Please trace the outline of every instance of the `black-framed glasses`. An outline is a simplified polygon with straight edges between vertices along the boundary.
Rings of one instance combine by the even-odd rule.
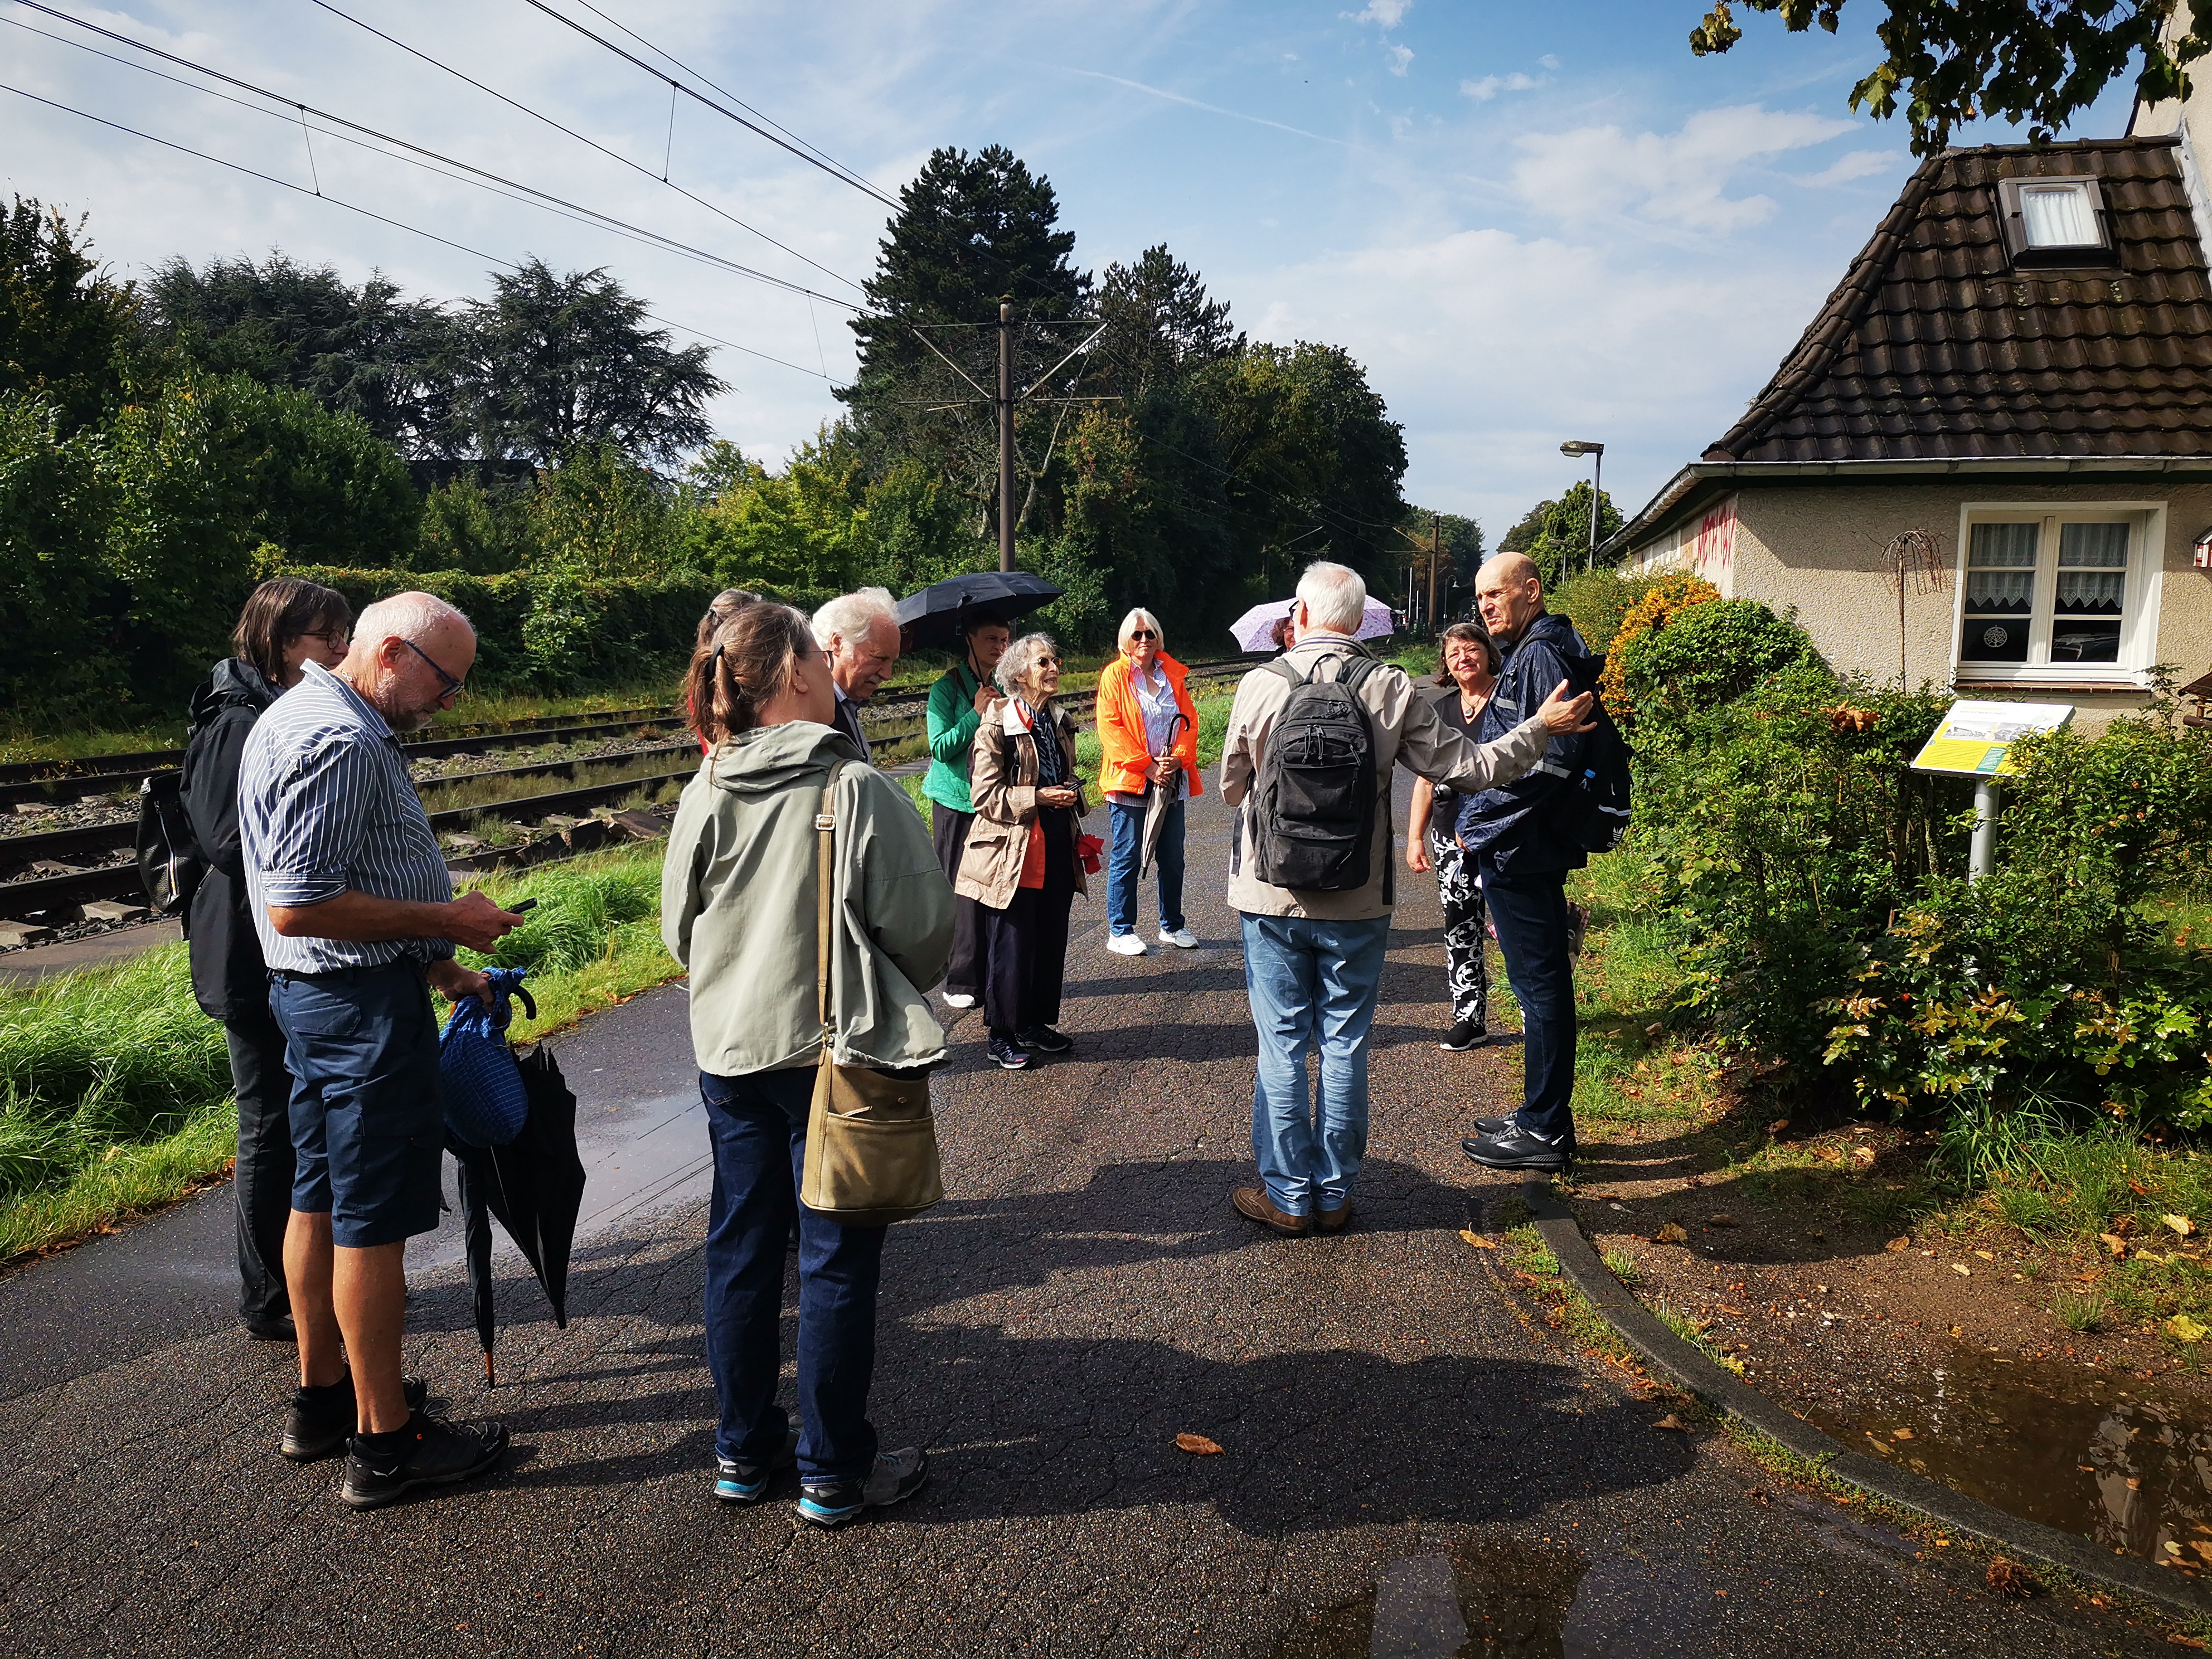
[[[465,679],[458,679],[452,676],[416,643],[403,637],[401,642],[404,644],[426,663],[438,677],[444,689],[441,694],[441,700],[457,698],[465,690]]]
[[[343,652],[349,647],[350,639],[349,631],[341,627],[319,630],[309,630],[293,637],[299,639],[309,639],[319,641],[331,649]]]

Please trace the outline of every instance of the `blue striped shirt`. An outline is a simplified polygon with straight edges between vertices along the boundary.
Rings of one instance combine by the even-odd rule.
[[[244,749],[239,781],[239,824],[251,912],[268,966],[273,971],[311,974],[388,963],[404,957],[427,961],[453,955],[453,945],[442,939],[361,942],[282,936],[271,927],[267,907],[305,908],[351,890],[399,902],[445,902],[453,898],[453,883],[398,744],[381,715],[346,681],[309,662],[299,684],[277,699],[256,721]]]

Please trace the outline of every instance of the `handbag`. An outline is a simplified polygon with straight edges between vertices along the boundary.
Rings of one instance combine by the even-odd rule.
[[[846,761],[833,763],[817,817],[818,874],[817,981],[822,1048],[810,1110],[799,1196],[805,1207],[847,1226],[878,1226],[918,1214],[944,1197],[939,1151],[926,1074],[918,1069],[894,1071],[836,1062],[831,991],[832,894],[835,880],[836,817],[834,791]]]

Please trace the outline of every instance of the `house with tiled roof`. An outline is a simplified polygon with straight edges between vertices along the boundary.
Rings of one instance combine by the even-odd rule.
[[[2157,664],[2193,678],[2212,659],[2212,286],[2207,270],[2208,206],[2187,121],[2212,138],[2212,90],[2179,105],[2139,109],[2126,138],[1954,149],[1923,161],[1778,371],[1735,423],[1668,482],[1601,550],[1635,569],[1689,566],[1723,592],[1794,611],[1832,665],[1886,680],[1954,686],[1960,695],[2072,702],[2087,717],[2142,703]],[[1900,578],[1894,547],[1911,531],[1927,532]]]

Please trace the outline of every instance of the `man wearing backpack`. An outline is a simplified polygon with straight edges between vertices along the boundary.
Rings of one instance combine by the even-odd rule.
[[[1242,917],[1248,993],[1258,1036],[1253,1138],[1262,1186],[1237,1188],[1231,1196],[1237,1212],[1285,1236],[1339,1232],[1349,1221],[1368,1121],[1366,1046],[1387,945],[1395,866],[1389,790],[1396,765],[1464,793],[1509,784],[1540,762],[1558,734],[1583,731],[1592,698],[1557,694],[1499,739],[1477,745],[1444,723],[1401,669],[1379,661],[1352,637],[1364,618],[1367,590],[1356,571],[1325,561],[1309,566],[1297,587],[1296,647],[1241,682],[1231,713],[1219,774],[1223,798],[1239,812],[1227,897]],[[1309,1111],[1305,1062],[1320,1052],[1319,1100]]]
[[[1568,812],[1569,792],[1583,781],[1588,738],[1578,733],[1556,738],[1541,762],[1517,781],[1462,799],[1457,830],[1462,848],[1472,855],[1524,1024],[1524,1089],[1522,1106],[1506,1116],[1478,1119],[1462,1149],[1472,1160],[1496,1169],[1558,1171],[1572,1158],[1576,1145],[1571,1104],[1577,1047],[1572,971],[1577,915],[1564,893],[1566,873],[1587,864],[1587,847]],[[1534,564],[1521,553],[1503,553],[1486,562],[1477,573],[1476,598],[1483,621],[1509,655],[1474,735],[1486,740],[1512,730],[1548,689],[1567,680],[1578,687],[1594,684],[1595,663],[1570,622],[1545,611],[1541,580]]]

